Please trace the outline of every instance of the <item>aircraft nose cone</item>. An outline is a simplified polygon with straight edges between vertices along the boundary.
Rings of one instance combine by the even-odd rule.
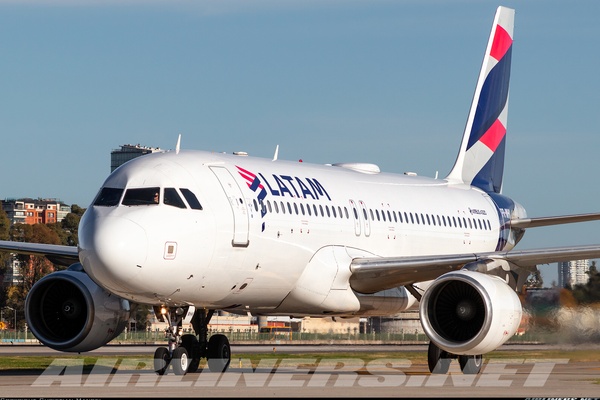
[[[113,292],[131,289],[131,285],[143,267],[147,257],[148,249],[148,242],[146,232],[140,225],[129,219],[118,217],[105,217],[100,219],[95,219],[82,226],[83,232],[80,228],[80,246],[83,257],[82,262],[87,273],[98,283]]]

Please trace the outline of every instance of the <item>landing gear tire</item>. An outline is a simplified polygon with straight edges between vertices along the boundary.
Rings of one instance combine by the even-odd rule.
[[[197,372],[200,364],[201,358],[200,353],[201,355],[200,345],[198,340],[196,336],[191,334],[186,334],[181,337],[181,346],[185,348],[188,354],[189,361],[189,365],[187,371],[189,373],[193,373]]]
[[[166,347],[160,347],[156,349],[154,356],[154,368],[155,372],[159,375],[164,375],[168,368],[171,360],[170,356],[169,351]]]
[[[483,362],[482,355],[478,355],[470,356],[462,355],[458,357],[461,370],[462,370],[463,374],[478,374],[481,370]]]
[[[226,336],[221,334],[218,334],[211,336],[208,344],[207,361],[210,372],[225,372],[230,364],[231,358],[231,351],[229,342]]]
[[[188,369],[189,365],[188,353],[184,347],[182,346],[176,348],[173,352],[172,361],[173,370],[176,375],[185,375]]]
[[[429,369],[432,374],[445,374],[448,372],[451,359],[446,351],[443,350],[438,347],[431,341],[428,348],[428,365]]]

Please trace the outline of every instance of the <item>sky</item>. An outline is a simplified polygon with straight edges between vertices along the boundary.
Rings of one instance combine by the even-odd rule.
[[[110,171],[110,151],[128,143],[173,150],[181,133],[181,148],[231,152],[240,151],[270,159],[279,144],[279,159],[319,163],[348,162],[372,162],[386,172],[413,171],[426,176],[446,176],[455,161],[496,7],[502,5],[516,9],[503,192],[524,206],[530,217],[600,212],[597,158],[600,147],[600,23],[600,2],[593,0],[563,1],[543,0],[509,1],[378,0],[370,1],[348,0],[217,0],[195,1],[169,0],[0,0],[0,198],[55,198],[87,208]],[[600,243],[599,222],[529,229],[518,249]],[[540,267],[546,286],[557,279],[556,264]]]

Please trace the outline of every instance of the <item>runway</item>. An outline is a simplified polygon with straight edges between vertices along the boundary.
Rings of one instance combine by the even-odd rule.
[[[203,372],[177,376],[172,373],[159,377],[152,371],[154,346],[106,346],[79,357],[54,351],[42,346],[0,346],[0,356],[49,356],[53,358],[53,364],[44,371],[0,371],[0,396],[4,398],[19,397],[63,398],[70,397],[327,397],[597,397],[600,392],[600,359],[592,357],[592,361],[569,360],[566,348],[564,358],[557,357],[554,346],[534,347],[538,358],[519,358],[520,348],[511,347],[506,350],[508,357],[484,359],[484,366],[480,375],[463,375],[456,361],[452,362],[448,375],[430,375],[426,362],[426,346],[329,346],[232,346],[232,361],[230,369],[224,374]],[[274,353],[281,356],[264,358],[252,365],[249,358],[250,353]],[[383,357],[365,361],[357,355],[366,351],[383,353]],[[398,358],[398,351],[419,352],[423,357]],[[86,357],[99,357],[92,368],[83,365]],[[348,351],[356,350],[357,358],[348,357]],[[596,345],[589,352],[599,352]]]

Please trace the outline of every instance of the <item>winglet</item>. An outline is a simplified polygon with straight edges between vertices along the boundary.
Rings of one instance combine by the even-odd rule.
[[[509,86],[515,10],[504,7],[498,7],[495,17],[477,84],[459,152],[454,167],[446,178],[451,183],[462,183],[476,186],[489,193],[501,193],[503,173],[508,107]]]

